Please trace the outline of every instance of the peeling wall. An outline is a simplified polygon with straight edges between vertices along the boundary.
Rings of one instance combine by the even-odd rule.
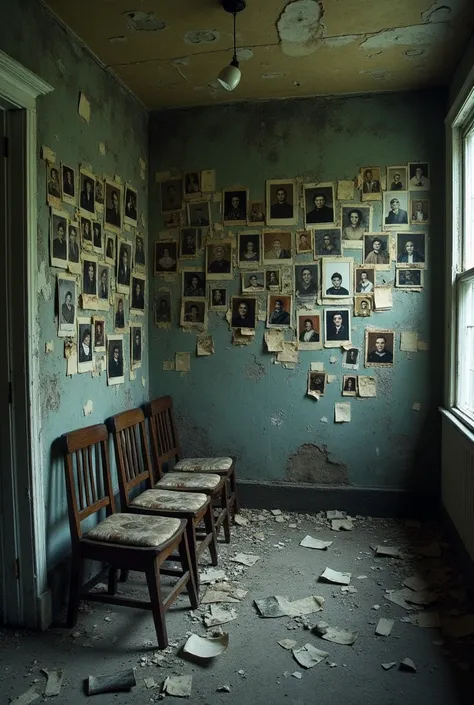
[[[148,358],[145,351],[142,369],[137,371],[136,381],[113,387],[107,387],[104,373],[96,379],[86,372],[67,379],[63,340],[57,338],[56,289],[56,271],[49,267],[49,211],[46,200],[45,165],[39,158],[41,145],[46,145],[55,151],[58,159],[77,167],[80,162],[90,163],[94,172],[120,175],[123,181],[128,181],[139,189],[139,206],[147,219],[147,182],[139,177],[139,158],[147,159],[147,113],[114,78],[100,67],[88,51],[81,47],[36,0],[4,0],[0,5],[0,47],[13,58],[54,86],[54,92],[38,100],[38,225],[37,242],[38,260],[37,315],[40,327],[41,440],[44,454],[43,474],[46,511],[48,566],[52,566],[69,551],[69,537],[63,463],[52,448],[53,441],[63,433],[84,426],[101,422],[109,416],[130,406],[142,403],[148,397]],[[79,91],[84,91],[91,103],[91,120],[88,126],[77,114]],[[82,407],[90,398],[94,404],[93,413],[85,418]],[[45,356],[45,342],[54,340],[54,352]],[[98,141],[107,143],[106,155],[99,155]],[[142,387],[142,375],[147,383]]]
[[[195,334],[184,334],[179,327],[180,281],[174,283],[173,323],[170,330],[154,328],[150,320],[151,395],[172,394],[176,404],[185,454],[236,454],[240,478],[378,487],[436,487],[438,480],[439,432],[437,406],[441,400],[442,352],[444,213],[444,137],[445,91],[420,92],[334,98],[266,102],[156,113],[151,116],[150,155],[150,232],[157,233],[163,225],[154,173],[175,167],[184,170],[216,168],[218,189],[238,184],[250,187],[250,198],[265,198],[265,179],[299,177],[309,182],[352,178],[363,165],[396,165],[416,160],[432,162],[432,224],[430,228],[430,262],[422,295],[393,290],[394,310],[377,314],[367,321],[369,325],[419,332],[419,338],[430,343],[430,351],[413,354],[397,351],[395,368],[378,371],[378,399],[351,399],[352,424],[333,424],[334,404],[341,401],[341,360],[331,366],[329,359],[335,351],[300,352],[300,362],[294,371],[272,364],[272,356],[263,349],[264,324],[259,322],[254,343],[244,347],[234,347],[223,313],[209,312],[209,331],[214,337],[215,355],[204,358],[195,357]],[[317,403],[305,395],[307,373],[312,360],[324,360],[326,370],[338,380],[328,385],[325,397]],[[184,376],[162,369],[162,361],[172,359],[176,351],[191,352],[191,372]],[[365,319],[353,318],[353,342],[362,347]],[[228,285],[229,294],[239,294],[240,271]],[[219,219],[218,204],[212,204],[213,218]],[[163,283],[157,278],[152,286],[156,292]],[[411,410],[414,402],[421,403],[420,411]]]

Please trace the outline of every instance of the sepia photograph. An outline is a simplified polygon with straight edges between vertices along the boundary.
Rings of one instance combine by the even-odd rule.
[[[125,304],[126,300],[124,296],[120,294],[115,294],[114,299],[114,327],[116,331],[123,331],[126,327],[126,323],[127,321],[125,313]]]
[[[298,350],[312,350],[321,349],[323,340],[322,337],[321,314],[320,312],[312,309],[296,311],[296,316],[297,328],[296,333],[298,341]]]
[[[130,311],[136,314],[144,314],[145,308],[145,291],[146,281],[145,276],[135,273],[132,276],[131,291]]]
[[[408,186],[409,190],[420,190],[418,191],[430,190],[431,186],[430,179],[430,171],[429,164],[425,162],[416,162],[412,163],[408,163],[409,179],[409,184]]]
[[[288,295],[270,294],[267,301],[267,327],[272,328],[277,328],[290,327],[292,323],[292,297]]]
[[[112,233],[105,232],[105,260],[107,264],[115,265],[116,261],[116,235]]]
[[[280,269],[271,269],[265,271],[265,285],[268,291],[275,291],[280,290],[281,286],[281,274]]]
[[[350,309],[346,308],[328,308],[324,310],[325,318],[325,338],[324,347],[337,347],[351,342],[351,328]]]
[[[92,226],[92,221],[88,218],[82,216],[80,217],[81,239],[81,245],[82,249],[91,251],[93,249]]]
[[[97,276],[97,258],[88,254],[83,257],[83,280],[82,293],[88,296],[97,297],[98,293]]]
[[[360,295],[356,294],[354,298],[354,316],[361,317],[366,317],[371,316],[374,307],[373,294]]]
[[[133,227],[137,227],[138,221],[137,200],[138,198],[137,190],[129,184],[125,184],[124,209],[124,223],[125,223]]]
[[[77,317],[77,343],[78,365],[78,373],[83,373],[92,371],[93,367],[93,357],[92,352],[93,348],[91,319],[87,317]]]
[[[342,251],[341,228],[331,228],[314,232],[314,256],[316,260],[322,257],[333,256],[342,256]]]
[[[335,258],[325,257],[321,260],[322,274],[322,296],[325,298],[343,298],[353,296],[353,259],[340,257]]]
[[[81,214],[90,217],[95,218],[95,176],[90,172],[84,168],[80,168],[79,177],[79,202]]]
[[[234,295],[231,300],[231,328],[248,328],[255,329],[256,325],[256,320],[257,302],[256,298],[248,297],[243,298]]]
[[[58,309],[59,313],[58,320],[58,337],[65,337],[69,336],[74,337],[76,333],[77,299],[78,297],[77,286],[77,282],[74,276],[63,274],[58,274],[57,278],[58,288]]]
[[[70,222],[68,226],[68,264],[70,270],[76,273],[80,273],[80,261],[79,228],[79,224],[76,222]]]
[[[378,366],[393,366],[394,352],[395,348],[394,343],[395,334],[393,330],[381,330],[365,329],[365,367]]]
[[[261,264],[261,232],[238,232],[238,263],[240,267],[254,267],[257,265]]]
[[[232,245],[231,241],[225,240],[208,241],[205,246],[206,260],[206,266],[207,280],[228,280],[233,279],[232,262]]]
[[[199,228],[211,226],[211,218],[210,201],[194,201],[187,204],[188,222],[188,226]]]
[[[161,182],[160,186],[161,200],[161,212],[164,214],[169,214],[173,212],[180,212],[183,207],[183,181],[181,177],[174,178],[170,178],[169,180]]]
[[[120,232],[122,225],[122,186],[119,184],[111,181],[105,180],[105,226],[115,232]]]
[[[142,363],[143,345],[143,334],[142,325],[137,323],[133,323],[130,328],[130,348],[131,368],[132,370],[140,368]]]
[[[358,390],[358,379],[356,375],[343,375],[342,380],[342,396],[350,396],[354,397],[357,396]]]
[[[93,317],[94,344],[93,348],[94,352],[106,352],[105,341],[105,319],[101,317]]]
[[[373,205],[359,205],[355,206],[350,204],[343,204],[341,208],[342,238],[345,242],[345,247],[357,247],[362,245],[364,234],[372,230],[372,223]]]
[[[263,200],[248,200],[248,210],[247,223],[249,226],[264,225],[265,223],[265,209]]]
[[[343,355],[342,367],[345,369],[359,369],[360,349],[352,347],[344,350]]]
[[[201,194],[201,172],[199,171],[184,172],[184,198],[188,198],[199,197]]]
[[[395,166],[387,167],[386,174],[386,190],[394,192],[399,191],[404,191],[408,190],[408,170],[406,165],[402,166]]]
[[[55,164],[47,162],[46,165],[47,200],[48,205],[57,209],[61,209],[61,184],[59,174],[59,167]]]
[[[408,193],[405,191],[397,191],[395,192],[384,192],[383,197],[383,217],[384,229],[408,229]]]
[[[67,239],[68,227],[68,213],[51,208],[50,227],[50,244],[51,266],[60,268],[67,269],[68,259],[68,243]]]
[[[367,267],[359,266],[354,268],[354,272],[355,294],[372,294],[375,286],[375,269],[372,265]]]
[[[297,254],[313,254],[313,232],[310,230],[305,230],[303,231],[297,231],[295,234],[295,248]]]
[[[181,326],[190,327],[201,327],[204,325],[206,317],[206,304],[205,300],[182,299],[181,309],[180,324]]]
[[[135,269],[142,271],[146,271],[146,251],[145,247],[144,238],[142,234],[137,232],[135,238],[134,263]]]
[[[397,288],[407,289],[422,290],[424,283],[424,270],[419,268],[414,269],[397,267],[395,275],[396,275],[395,284]]]
[[[76,178],[76,170],[72,167],[62,164],[61,168],[62,180],[62,200],[70,205],[77,206]]]
[[[333,183],[323,183],[319,184],[307,184],[303,185],[303,198],[305,210],[305,225],[310,225],[317,229],[327,227],[327,225],[336,225],[335,202],[335,192]]]
[[[108,385],[114,385],[124,383],[124,356],[123,335],[111,335],[107,337],[107,379]]]
[[[302,306],[312,303],[314,306],[319,287],[318,264],[299,264],[294,266],[294,287],[296,303]]]
[[[117,292],[128,294],[129,292],[131,277],[132,249],[132,243],[121,238],[117,238],[117,247],[118,251],[117,264]]]
[[[266,185],[266,223],[270,226],[296,225],[298,221],[298,214],[296,188],[296,181],[291,179],[281,179],[279,180],[267,180]]]
[[[182,297],[201,298],[205,298],[206,294],[206,274],[203,269],[195,268],[182,268]]]
[[[368,234],[364,235],[364,263],[367,264],[372,265],[376,268],[390,269],[390,235],[381,233],[379,234]]]
[[[105,188],[104,181],[96,178],[95,187],[95,203],[96,213],[102,214],[104,209],[104,198]]]
[[[227,290],[224,288],[217,288],[209,287],[209,306],[210,310],[219,311],[227,310]]]
[[[416,232],[414,233],[397,233],[396,237],[397,259],[397,266],[404,266],[409,267],[411,266],[426,267],[426,233]]]
[[[154,319],[155,325],[166,324],[171,324],[171,290],[159,290],[155,296],[154,307]]]
[[[325,372],[317,371],[308,371],[308,379],[307,394],[312,395],[311,392],[316,393],[320,396],[323,396],[325,392],[327,379],[327,375]]]
[[[247,219],[248,189],[241,187],[235,187],[223,190],[223,221],[224,225],[247,225]]]
[[[179,244],[180,258],[185,259],[196,259],[201,244],[200,241],[201,230],[198,228],[182,228],[179,232]]]
[[[360,174],[362,183],[361,190],[361,201],[377,200],[381,199],[382,190],[380,168],[378,167],[362,167],[360,170]]]
[[[410,212],[411,216],[410,220],[411,224],[424,225],[429,223],[430,219],[430,201],[427,199],[420,199],[416,198],[410,200]]]
[[[185,210],[183,209],[181,210],[171,211],[165,214],[164,217],[165,227],[169,229],[179,228],[185,225]]]
[[[265,278],[264,271],[263,270],[259,271],[253,271],[245,272],[241,273],[241,283],[242,293],[263,293],[265,290]]]
[[[289,231],[277,232],[279,231],[263,231],[263,260],[265,264],[280,262],[280,260],[291,260],[292,256],[292,252],[291,248],[292,244],[292,233]]]
[[[162,272],[176,273],[177,269],[177,243],[173,241],[156,241],[154,244],[154,275],[158,274]]]

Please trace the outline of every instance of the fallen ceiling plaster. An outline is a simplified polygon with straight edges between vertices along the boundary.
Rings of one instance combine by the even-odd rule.
[[[280,16],[277,23],[277,29],[280,39],[282,52],[286,55],[292,57],[300,57],[310,55],[317,51],[322,36],[325,30],[322,20],[324,13],[322,3],[315,0],[295,0],[288,4]]]

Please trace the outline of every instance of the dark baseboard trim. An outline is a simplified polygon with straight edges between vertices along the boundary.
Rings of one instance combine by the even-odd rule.
[[[343,486],[332,486],[274,482],[260,482],[249,480],[238,480],[238,488],[240,503],[243,508],[266,509],[278,508],[285,511],[304,512],[317,512],[323,510],[338,509],[352,515],[359,515],[383,517],[395,517],[432,518],[439,515],[439,500],[436,496],[410,490]]]
[[[452,520],[444,506],[441,506],[441,521],[448,540],[454,549],[455,559],[458,564],[460,571],[463,575],[466,581],[466,587],[472,599],[474,599],[474,562],[467,551],[459,534]]]

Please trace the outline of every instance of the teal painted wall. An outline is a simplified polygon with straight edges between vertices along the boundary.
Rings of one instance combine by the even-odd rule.
[[[439,476],[439,423],[436,408],[441,399],[443,306],[442,301],[444,230],[444,120],[446,92],[438,91],[254,103],[155,113],[150,120],[150,232],[155,234],[164,227],[154,173],[174,167],[181,170],[216,168],[218,189],[238,184],[250,187],[250,198],[265,198],[265,179],[298,177],[309,183],[352,178],[363,165],[395,165],[417,160],[430,161],[432,170],[432,224],[430,228],[430,259],[423,294],[393,290],[393,310],[374,315],[367,324],[396,330],[398,347],[400,330],[418,331],[420,339],[430,343],[430,351],[408,354],[397,351],[394,369],[377,370],[378,398],[352,401],[352,424],[334,425],[334,403],[348,400],[340,396],[341,360],[333,366],[328,361],[335,351],[300,352],[300,363],[294,371],[272,364],[273,355],[263,349],[264,324],[259,322],[253,344],[245,348],[233,347],[228,325],[221,313],[209,312],[209,330],[214,336],[216,352],[212,357],[195,357],[196,335],[179,329],[180,278],[173,285],[173,322],[171,330],[154,329],[150,305],[150,395],[171,394],[175,400],[185,454],[229,454],[238,456],[238,476],[254,480],[297,481],[307,476],[313,483],[348,483],[356,486],[437,488]],[[327,373],[338,375],[338,382],[328,385],[325,397],[317,403],[305,396],[307,372],[312,360],[323,360]],[[191,373],[185,376],[162,369],[162,361],[172,359],[176,351],[191,351]],[[353,344],[363,346],[363,319],[353,318]],[[346,469],[324,463],[317,447],[326,447],[331,459]],[[394,266],[390,272],[378,272],[378,283],[394,281]],[[238,272],[228,287],[230,295],[239,293],[240,276]],[[381,204],[375,203],[374,230],[380,230]],[[153,291],[167,283],[156,277]],[[219,218],[218,204],[213,204],[213,218]],[[412,411],[413,402],[421,403],[421,412]],[[360,369],[359,374],[372,374],[371,370]]]
[[[89,372],[67,378],[62,340],[57,338],[55,271],[49,267],[49,209],[46,203],[45,164],[39,159],[41,145],[47,145],[56,152],[57,159],[71,165],[89,163],[96,174],[120,175],[123,182],[128,181],[138,188],[139,209],[147,220],[147,182],[140,178],[139,159],[147,159],[148,114],[136,100],[108,73],[93,58],[36,0],[4,0],[0,5],[0,48],[16,60],[54,86],[54,92],[38,100],[38,267],[45,265],[45,276],[37,300],[37,315],[40,327],[41,439],[44,456],[43,470],[47,528],[47,551],[49,568],[70,552],[63,464],[52,448],[53,441],[63,433],[87,425],[101,422],[110,415],[142,403],[148,397],[148,357],[145,351],[142,369],[137,371],[137,380],[130,382],[126,373],[125,384],[107,388],[105,373],[94,379]],[[83,91],[91,101],[92,113],[90,124],[86,124],[77,114],[79,91]],[[90,399],[94,401],[94,410],[91,416],[83,416],[83,404]],[[45,342],[54,340],[54,354],[44,355]],[[99,154],[98,141],[106,142],[106,156]],[[127,363],[129,346],[127,340],[125,346]]]

